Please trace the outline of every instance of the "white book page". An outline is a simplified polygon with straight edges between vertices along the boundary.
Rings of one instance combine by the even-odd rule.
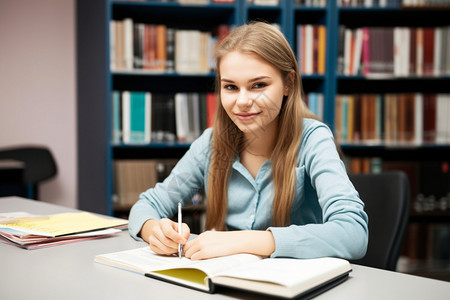
[[[308,282],[314,283],[318,282],[322,282],[324,278],[332,278],[348,270],[350,266],[348,262],[344,260],[333,258],[298,259],[274,258],[272,259],[266,259],[238,268],[215,275],[218,276],[224,276],[252,280],[270,282],[289,287]]]
[[[149,272],[170,269],[195,268],[200,270],[210,276],[225,271],[225,270],[260,260],[261,258],[258,256],[247,254],[241,254],[204,260],[194,261],[184,257],[180,259],[178,256],[168,256],[155,254],[147,245],[146,247],[124,251],[100,255],[95,258],[95,261],[129,269],[136,272],[144,274]]]

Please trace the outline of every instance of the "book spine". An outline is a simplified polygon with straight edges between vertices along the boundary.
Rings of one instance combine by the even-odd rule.
[[[313,55],[314,51],[314,44],[313,40],[314,36],[314,32],[313,25],[309,24],[305,25],[305,43],[304,47],[305,55],[303,63],[305,66],[304,74],[308,75],[313,74],[313,65],[314,59]]]
[[[166,70],[167,52],[167,27],[164,25],[156,25],[156,69],[161,70]]]
[[[207,127],[212,127],[214,122],[214,117],[216,109],[217,103],[216,97],[215,93],[207,93],[206,98],[207,104],[206,102],[207,108]]]
[[[187,140],[187,131],[188,127],[187,114],[187,95],[183,93],[178,93],[176,94],[175,95],[175,102],[176,128],[177,140],[180,142],[186,142]]]
[[[121,143],[122,139],[121,108],[121,99],[120,92],[118,91],[113,91],[112,94],[112,106],[113,110],[112,115],[112,144],[116,145]]]
[[[361,60],[362,54],[363,34],[363,32],[361,28],[359,28],[355,30],[355,39],[354,44],[355,42],[354,48],[353,67],[352,74],[356,75],[361,72],[360,71]]]
[[[414,127],[414,137],[415,137],[414,141],[417,145],[418,144],[422,143],[423,139],[423,112],[424,108],[423,99],[423,94],[417,93],[414,96]]]
[[[131,141],[130,117],[130,111],[131,113],[130,104],[130,92],[128,91],[123,91],[122,94],[122,110],[123,138],[123,142],[126,143],[130,143]]]
[[[423,57],[423,74],[426,75],[433,75],[434,73],[433,66],[434,68],[434,49],[433,51],[434,44],[435,32],[434,28],[424,28],[423,39],[424,48]]]
[[[322,25],[318,26],[319,35],[318,56],[318,65],[317,70],[318,68],[318,74],[322,74],[321,75],[325,74],[326,60],[326,55],[327,35],[327,30],[326,26]]]
[[[113,20],[111,20],[109,24],[109,39],[110,43],[109,47],[110,53],[109,52],[110,58],[110,70],[116,70],[116,46],[116,42],[117,22]]]
[[[370,35],[369,28],[365,26],[362,30],[362,40],[363,38],[362,47],[362,74],[363,76],[367,76],[370,72],[370,48],[369,41]]]
[[[149,99],[144,92],[130,92],[130,137],[128,142],[131,144],[142,144],[150,142],[150,139],[146,137],[149,136],[149,126],[148,128],[149,120],[149,111],[148,113],[150,103]]]
[[[133,30],[134,26],[133,25],[133,21],[131,18],[127,18],[123,20],[124,26],[124,69],[129,70],[133,69],[134,53],[133,46],[133,34],[134,36]]]
[[[167,42],[166,49],[167,53],[166,54],[167,59],[166,62],[166,70],[169,72],[175,71],[175,29],[171,28],[167,28],[166,31],[167,36],[166,39],[166,44]]]

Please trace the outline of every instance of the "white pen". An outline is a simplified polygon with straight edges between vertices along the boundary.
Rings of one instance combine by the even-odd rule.
[[[178,232],[181,236],[182,232],[182,205],[180,201],[178,204]],[[182,245],[180,244],[178,244],[178,252],[180,260],[182,256],[181,250],[182,252]]]

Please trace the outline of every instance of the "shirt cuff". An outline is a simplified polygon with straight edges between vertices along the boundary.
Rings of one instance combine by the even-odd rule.
[[[146,215],[142,214],[144,215],[139,215],[134,217],[133,222],[130,222],[128,225],[128,230],[130,235],[136,240],[141,241],[145,241],[140,237],[138,235],[142,228],[145,222],[150,219],[157,219],[159,218],[149,217],[149,215]]]
[[[291,235],[288,234],[286,228],[278,227],[269,227],[267,230],[271,231],[273,235],[275,243],[275,251],[269,256],[273,258],[278,257],[292,257],[296,247],[295,241],[293,240]]]

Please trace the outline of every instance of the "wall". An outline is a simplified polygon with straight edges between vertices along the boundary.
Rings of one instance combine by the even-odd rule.
[[[75,22],[75,0],[0,0],[0,147],[24,144],[36,144],[47,145],[52,151],[59,169],[58,176],[41,184],[39,198],[44,201],[70,207],[77,207],[76,180],[76,101]]]

